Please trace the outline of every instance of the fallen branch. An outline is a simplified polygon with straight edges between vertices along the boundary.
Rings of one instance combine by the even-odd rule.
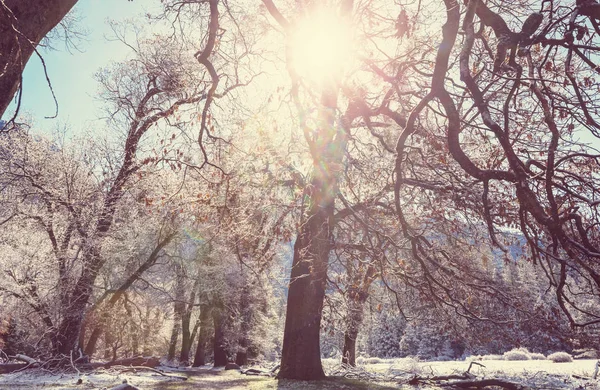
[[[480,380],[468,380],[456,381],[447,383],[439,384],[437,385],[444,387],[450,387],[466,389],[482,389],[486,387],[493,386],[501,387],[508,390],[523,390],[527,388],[512,382],[498,379],[482,379]]]
[[[109,368],[116,366],[138,366],[149,367],[154,368],[160,364],[159,358],[153,357],[135,357],[131,358],[119,359],[105,363],[97,362],[78,365],[78,367],[86,369]]]
[[[155,357],[137,357],[133,358],[119,359],[107,363],[102,366],[108,368],[118,365],[121,366],[140,366],[153,368],[159,365],[160,363],[159,359]]]
[[[4,364],[0,364],[0,374],[6,374],[22,370],[29,367],[29,364],[17,363],[8,363]]]
[[[465,373],[469,374],[472,367],[474,364],[479,366],[485,368],[485,365],[482,364],[474,361],[471,361],[469,366],[466,372]]]
[[[123,367],[125,368],[119,371],[122,373],[127,372],[134,372],[134,373],[138,370],[144,370],[153,372],[165,377],[173,378],[178,379],[184,380],[184,381],[188,379],[188,377],[173,375],[167,374],[159,370],[146,366],[131,366],[127,367]],[[112,368],[118,368],[117,366],[113,366]]]
[[[477,365],[486,368],[483,364],[473,361],[471,361],[467,370],[462,374],[455,374],[439,376],[425,377],[421,377],[416,375],[409,380],[408,384],[415,385],[419,384],[420,382],[427,381],[438,382],[442,381],[457,380],[467,380],[475,378],[475,375],[471,374],[470,371],[473,365]]]
[[[592,378],[576,374],[572,374],[571,376],[576,379],[589,380],[593,379]]]
[[[26,355],[21,354],[17,354],[13,356],[9,356],[10,359],[21,361],[30,364],[39,364],[39,361]]]
[[[341,363],[341,364],[331,371],[328,375],[342,377],[350,379],[356,379],[368,381],[375,381],[381,379],[381,374],[373,372],[368,371],[363,367],[359,366],[355,367],[345,363]]]
[[[441,387],[448,387],[458,389],[483,389],[490,386],[500,387],[507,390],[521,390],[526,389],[526,387],[512,382],[500,379],[476,379],[475,375],[471,374],[470,371],[474,364],[482,367],[486,367],[483,364],[472,361],[465,373],[458,375],[458,374],[439,376],[425,377],[415,376],[407,382],[411,385],[417,385],[424,383],[434,384]]]

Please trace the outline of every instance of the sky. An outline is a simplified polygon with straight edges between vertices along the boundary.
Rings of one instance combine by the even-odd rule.
[[[55,104],[48,86],[41,62],[35,53],[27,63],[23,76],[23,94],[20,114],[33,120],[35,132],[51,133],[59,127],[70,125],[70,132],[75,134],[98,127],[102,122],[97,121],[101,114],[100,103],[94,96],[99,87],[93,76],[99,69],[126,57],[130,52],[122,42],[108,40],[112,33],[107,20],[127,21],[153,11],[159,3],[157,0],[79,0],[71,12],[78,20],[74,25],[74,30],[86,33],[82,39],[77,41],[77,49],[68,50],[65,46],[64,41],[56,40],[51,43],[55,50],[45,49],[40,50],[46,64],[48,74],[58,102],[59,111],[56,119],[46,119],[55,115]],[[11,118],[15,106],[14,102],[2,119]]]
[[[57,128],[68,127],[69,133],[74,135],[101,129],[103,123],[101,119],[101,103],[95,96],[98,90],[98,85],[93,76],[100,69],[114,62],[124,59],[131,51],[121,42],[109,39],[113,34],[107,22],[111,20],[122,22],[142,18],[147,12],[156,13],[161,7],[160,0],[79,0],[72,12],[77,20],[73,26],[76,31],[84,32],[83,38],[77,41],[77,49],[68,49],[62,41],[56,40],[51,43],[55,50],[39,49],[46,64],[49,77],[59,105],[57,118],[50,119],[55,113],[55,106],[40,59],[34,54],[27,64],[23,76],[23,94],[20,113],[22,117],[32,120],[34,132],[51,135]],[[599,147],[600,142],[586,133],[581,134],[583,140]],[[1,119],[11,118],[16,104],[13,103]]]

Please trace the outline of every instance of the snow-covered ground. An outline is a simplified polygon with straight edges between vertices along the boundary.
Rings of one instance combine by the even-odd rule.
[[[549,360],[536,360],[516,361],[494,360],[476,361],[486,367],[474,365],[471,369],[471,373],[478,375],[487,375],[502,372],[511,375],[536,372],[544,372],[552,374],[590,376],[593,374],[597,360],[577,360],[567,363],[555,363]],[[434,361],[416,362],[411,359],[381,359],[383,363],[371,364],[365,366],[370,370],[375,370],[381,372],[390,368],[394,368],[410,370],[415,370],[415,374],[430,375],[445,375],[455,373],[462,373],[468,369],[470,361]]]
[[[115,369],[97,370],[91,373],[62,373],[56,374],[38,369],[31,369],[20,372],[9,374],[0,375],[0,389],[38,389],[42,388],[63,389],[109,389],[123,383],[127,383],[134,386],[142,388],[155,388],[159,384],[174,382],[183,382],[183,380],[174,377],[166,377],[153,372],[142,370],[132,371]],[[170,373],[167,375],[180,375],[176,373]],[[81,379],[81,383],[77,382]]]
[[[212,370],[208,367],[182,370],[164,368],[167,377],[148,371],[129,371],[123,368],[117,369],[98,370],[92,373],[72,373],[54,374],[37,369],[32,369],[17,373],[0,375],[0,389],[36,389],[49,388],[59,390],[74,389],[110,389],[126,381],[130,384],[141,389],[161,389],[168,390],[199,389],[236,390],[249,389],[253,390],[272,389],[282,390],[295,389],[301,390],[320,389],[412,389],[406,383],[406,379],[416,375],[427,377],[452,374],[461,374],[469,368],[470,361],[420,362],[409,359],[378,359],[377,363],[360,365],[358,371],[389,377],[395,375],[396,379],[378,383],[363,383],[347,380],[332,380],[315,383],[288,381],[278,381],[272,378],[246,376],[233,371]],[[548,360],[510,361],[496,360],[478,361],[486,367],[473,365],[470,372],[480,378],[501,378],[529,386],[534,389],[577,389],[600,390],[600,381],[593,381],[582,379],[592,377],[597,360],[578,360],[568,363],[554,363]],[[324,359],[324,367],[330,373],[339,367],[339,361],[331,359]],[[179,377],[189,377],[185,381]],[[436,389],[430,385],[428,389]]]
[[[508,361],[502,360],[475,361],[469,372],[479,379],[486,379],[497,378],[528,386],[533,389],[579,389],[600,390],[600,380],[588,380],[594,373],[597,360],[577,360],[566,363],[555,363],[549,360]],[[470,361],[433,361],[419,362],[409,358],[402,359],[375,359],[376,363],[363,364],[358,366],[358,371],[374,372],[384,377],[395,377],[398,384],[406,383],[408,379],[415,376],[430,377],[455,374],[460,375],[469,369]],[[338,362],[331,359],[324,359],[324,366],[334,371]],[[398,385],[397,388],[410,389],[414,387]],[[436,389],[436,387],[425,387],[429,389]]]

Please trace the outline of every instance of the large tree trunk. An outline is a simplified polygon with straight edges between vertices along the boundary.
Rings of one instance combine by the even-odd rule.
[[[279,378],[308,380],[323,378],[324,374],[320,358],[320,327],[325,289],[330,242],[330,233],[333,214],[333,199],[329,203],[324,204],[309,214],[308,220],[303,226],[294,246],[294,254],[288,296],[281,365]],[[319,184],[313,182],[314,189],[323,191]]]
[[[320,127],[315,133],[315,138],[310,141],[313,160],[313,178],[306,190],[310,204],[306,219],[302,224],[294,246],[294,253],[289,287],[280,372],[278,378],[308,380],[319,379],[325,377],[320,358],[320,329],[327,274],[328,262],[332,237],[334,206],[342,160],[347,140],[344,131],[334,128],[334,118],[337,105],[337,88],[332,87],[323,92],[319,116]]]
[[[216,308],[212,310],[212,314],[214,325],[214,367],[223,367],[228,363],[227,354],[225,347],[225,335],[224,330],[225,322],[223,318],[224,314],[222,308]]]
[[[200,322],[200,327],[197,346],[194,358],[193,367],[197,367],[202,366],[206,364],[206,347],[208,340],[210,336],[210,308],[206,305],[201,305]]]
[[[0,71],[0,110],[1,118],[14,96],[21,82],[22,73],[35,48],[46,34],[59,23],[75,4],[78,0],[3,0],[0,9]]]
[[[84,270],[74,289],[70,296],[71,298],[69,306],[62,309],[66,311],[60,324],[52,339],[53,353],[58,356],[62,355],[66,356],[70,356],[72,352],[79,350],[79,339],[81,326],[88,301],[91,296],[93,283],[96,277],[102,262],[100,259],[99,248],[92,247],[88,254],[88,258],[93,259],[87,264],[93,264]]]

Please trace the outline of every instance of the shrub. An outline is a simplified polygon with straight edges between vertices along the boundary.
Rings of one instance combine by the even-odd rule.
[[[598,354],[596,350],[592,349],[575,349],[577,350],[573,350],[573,358],[576,359],[598,359]]]
[[[392,372],[399,370],[406,373],[406,372],[411,373],[416,375],[421,373],[421,368],[417,359],[410,357],[394,359],[392,361],[393,364],[390,366],[389,371]]]
[[[512,350],[504,353],[503,356],[504,360],[511,361],[519,361],[530,360],[530,358],[529,353],[524,351],[521,349],[514,349]]]
[[[504,357],[501,355],[489,354],[491,355],[485,355],[481,357],[481,360],[504,360]]]
[[[570,362],[574,361],[571,355],[565,352],[557,352],[552,354],[548,355],[547,359],[548,359],[554,362],[555,363]]]
[[[530,356],[531,360],[545,360],[546,358],[543,354],[539,353],[530,353]]]

